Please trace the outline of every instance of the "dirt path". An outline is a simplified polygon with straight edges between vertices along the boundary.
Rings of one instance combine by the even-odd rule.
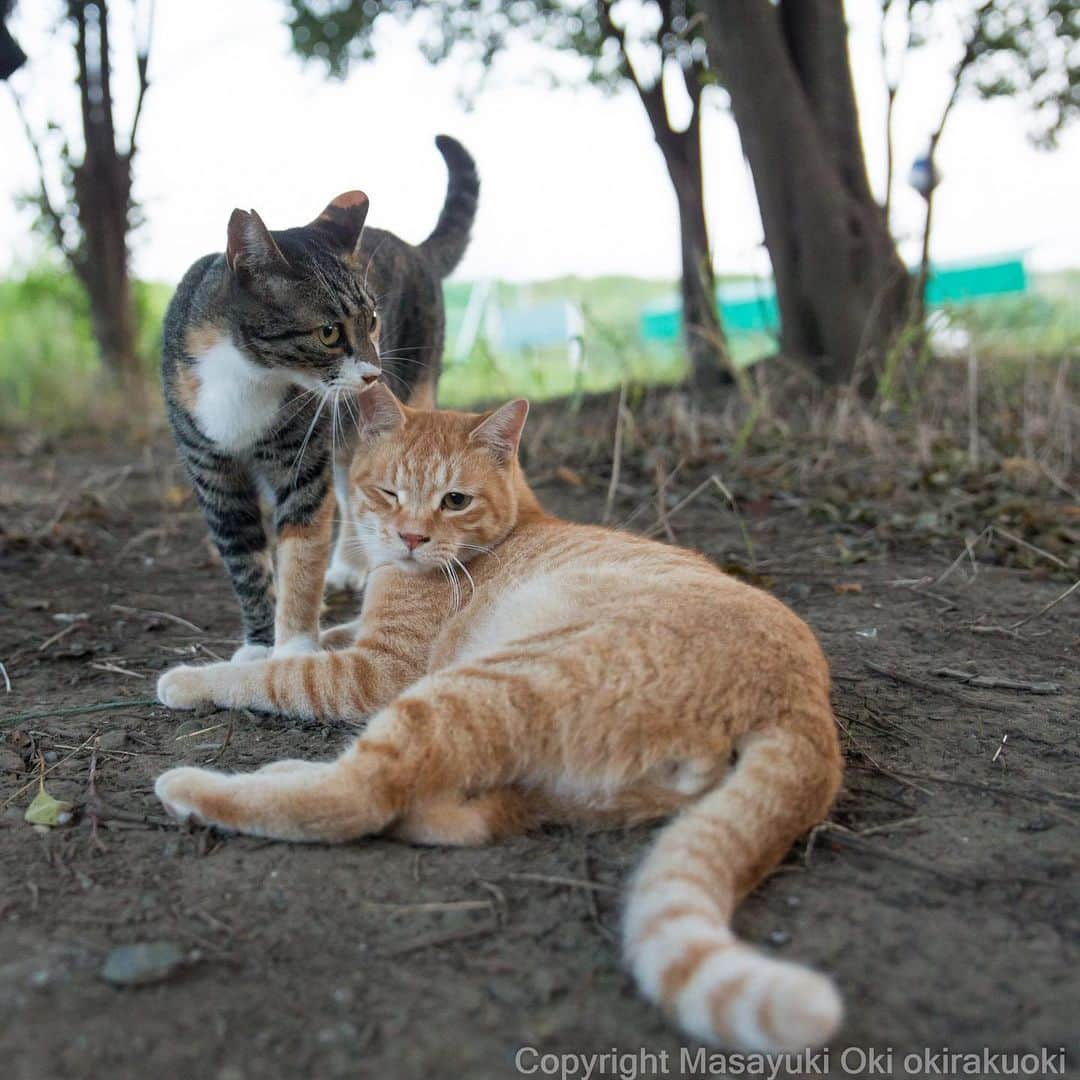
[[[158,671],[185,658],[229,653],[237,622],[223,574],[209,555],[202,523],[178,485],[170,448],[162,443],[138,453],[94,446],[10,457],[0,469],[0,654],[12,684],[0,696],[0,1059],[10,1080],[52,1077],[513,1077],[520,1046],[558,1052],[665,1049],[678,1076],[680,1039],[634,991],[617,960],[618,890],[650,839],[648,830],[588,836],[560,829],[478,851],[422,850],[379,840],[338,849],[293,847],[178,829],[165,822],[150,787],[160,769],[185,760],[245,770],[277,756],[327,755],[346,732],[220,711],[192,719],[149,703]],[[1080,681],[1077,677],[1080,598],[1075,595],[1011,635],[984,630],[1016,623],[1056,598],[1068,582],[1034,571],[982,566],[972,582],[962,566],[942,586],[929,585],[963,548],[958,543],[894,546],[852,562],[853,528],[811,522],[802,509],[766,499],[746,519],[763,582],[814,626],[834,667],[836,703],[850,762],[845,793],[828,828],[798,850],[738,913],[737,928],[747,939],[834,972],[849,1006],[849,1019],[832,1053],[835,1076],[842,1046],[1059,1048],[1080,1061],[1080,938]],[[85,810],[75,826],[41,834],[22,822],[41,755],[54,796],[86,803],[93,736],[98,735],[96,789],[104,805],[97,831]],[[746,542],[721,498],[701,497],[677,514],[678,538],[727,564],[746,562]],[[186,965],[160,984],[119,991],[99,977],[112,947],[149,940],[175,943]],[[551,507],[583,521],[601,517],[605,491],[550,476],[540,492]],[[941,669],[1033,685],[1044,693],[934,674]],[[616,521],[633,512],[635,499],[618,495]],[[94,713],[62,710],[118,701],[125,705]],[[702,479],[680,477],[682,495]],[[634,525],[655,520],[651,505]]]

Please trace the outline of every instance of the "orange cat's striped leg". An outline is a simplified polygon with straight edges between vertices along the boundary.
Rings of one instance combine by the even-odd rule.
[[[355,767],[356,762],[345,756],[337,761],[321,763],[297,761],[276,762],[253,773],[230,775],[206,769],[181,767],[165,771],[155,782],[155,793],[172,816],[254,835],[294,841],[343,841],[382,830],[390,819],[389,809],[370,797],[363,770]]]
[[[378,639],[359,642],[350,648],[289,658],[171,668],[159,680],[157,690],[160,701],[172,709],[188,709],[210,704],[228,708],[245,708],[304,719],[358,720],[368,716],[418,676],[417,665]]]
[[[358,619],[329,628],[320,633],[319,646],[321,650],[342,649],[353,645],[360,639],[362,620]]]
[[[522,758],[535,759],[560,742],[543,733],[543,694],[524,685],[525,677],[499,675],[495,681],[477,669],[427,676],[371,719],[365,732],[335,762],[273,766],[247,775],[231,775],[195,768],[176,768],[160,776],[154,789],[172,814],[240,832],[283,839],[340,841],[380,832],[408,814],[413,806],[430,808],[417,819],[432,824],[431,803],[448,793],[500,788],[514,783]],[[252,673],[339,663],[353,654],[351,650],[288,660],[213,666],[214,678],[234,687]],[[213,669],[187,669],[202,674]],[[215,700],[222,698],[218,681]]]
[[[456,794],[438,795],[410,807],[392,831],[393,837],[417,844],[465,846],[480,845],[523,832],[539,822],[538,806],[529,794],[516,788],[499,788],[466,798]]]

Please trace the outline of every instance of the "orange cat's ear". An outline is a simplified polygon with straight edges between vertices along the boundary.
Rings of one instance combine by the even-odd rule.
[[[517,399],[502,406],[484,418],[470,434],[470,441],[479,443],[490,449],[500,464],[505,464],[516,456],[522,432],[529,410],[529,402],[524,399]]]
[[[355,255],[359,248],[364,225],[369,207],[369,200],[364,192],[356,190],[343,193],[330,202],[311,226],[331,234],[340,245],[350,255]]]
[[[255,210],[245,211],[238,208],[233,211],[228,224],[227,237],[226,260],[230,270],[234,272],[277,269],[288,270],[289,265],[269,230]]]
[[[401,406],[394,394],[384,384],[376,383],[356,397],[360,414],[360,426],[363,437],[373,438],[395,431],[405,424],[405,416]]]

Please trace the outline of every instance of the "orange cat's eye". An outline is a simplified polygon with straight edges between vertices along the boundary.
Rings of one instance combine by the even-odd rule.
[[[449,492],[443,498],[441,504],[442,508],[448,510],[461,510],[469,506],[473,499],[472,495],[459,492]]]
[[[378,488],[379,492],[387,498],[395,502],[397,501],[397,494],[393,489]]]
[[[319,342],[326,347],[333,347],[338,345],[341,341],[343,336],[341,323],[323,325],[316,332]]]

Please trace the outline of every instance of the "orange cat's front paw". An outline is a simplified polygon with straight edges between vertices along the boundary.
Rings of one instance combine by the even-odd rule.
[[[191,709],[203,704],[212,703],[212,696],[205,668],[182,665],[169,670],[160,677],[157,686],[157,694],[160,701],[169,708],[180,710]]]
[[[211,793],[217,775],[207,770],[190,767],[177,767],[162,773],[155,783],[154,792],[170,815],[182,822],[190,821],[201,824],[210,824],[210,820],[200,812],[201,805]]]

